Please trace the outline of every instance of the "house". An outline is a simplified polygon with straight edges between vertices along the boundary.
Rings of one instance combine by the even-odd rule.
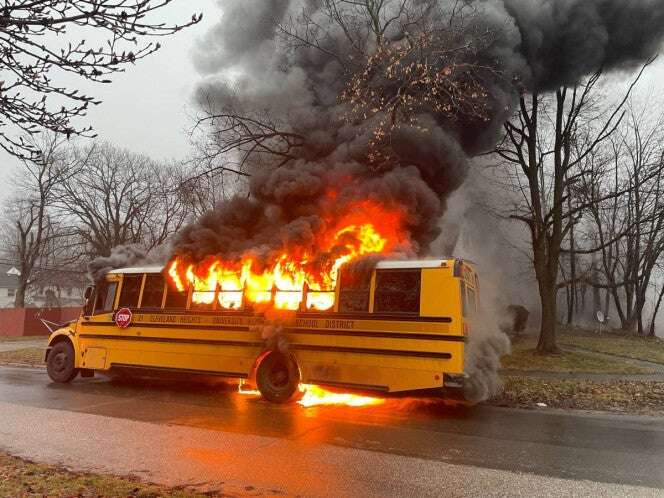
[[[0,264],[0,308],[13,307],[16,293],[19,285],[19,279],[20,271],[14,266],[7,264]]]
[[[31,286],[26,295],[25,302],[27,307],[49,308],[56,307],[79,306],[83,303],[83,295],[85,284],[84,279],[78,286],[76,285],[80,279],[66,279],[70,285],[66,286],[52,285]],[[14,265],[8,264],[0,264],[0,308],[13,308],[16,293],[19,286],[19,280],[20,272]]]

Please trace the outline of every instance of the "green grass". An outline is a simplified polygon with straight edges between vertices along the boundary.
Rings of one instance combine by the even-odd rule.
[[[664,341],[657,338],[650,339],[635,337],[610,335],[594,336],[572,335],[561,335],[558,341],[560,345],[574,346],[592,351],[619,356],[664,364]]]
[[[44,365],[44,360],[45,350],[42,348],[25,348],[16,350],[0,352],[0,364],[22,364],[32,366]]]
[[[0,496],[18,498],[35,498],[39,497],[60,498],[80,497],[93,498],[119,497],[148,498],[168,497],[177,498],[199,498],[224,495],[202,494],[182,489],[172,489],[150,484],[146,484],[134,479],[104,475],[72,472],[56,467],[34,463],[0,453]]]
[[[619,358],[611,359],[600,358],[580,352],[567,352],[556,355],[537,355],[534,351],[537,341],[531,337],[520,341],[512,345],[512,353],[502,358],[502,367],[509,370],[547,372],[570,373],[602,373],[625,374],[641,374],[652,373],[653,370],[633,365]]]
[[[615,380],[602,382],[583,380],[557,380],[507,376],[504,380],[505,384],[503,393],[486,403],[494,405],[522,408],[536,408],[538,403],[543,403],[551,408],[593,410],[598,410],[659,416],[664,415],[664,382],[634,381]]]

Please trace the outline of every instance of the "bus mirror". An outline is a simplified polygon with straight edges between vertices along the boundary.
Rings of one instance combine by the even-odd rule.
[[[94,292],[94,286],[88,286],[85,291],[84,296],[84,297],[86,301],[90,299],[92,296]]]

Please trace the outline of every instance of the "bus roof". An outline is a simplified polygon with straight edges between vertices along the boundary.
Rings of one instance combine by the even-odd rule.
[[[123,274],[128,273],[132,274],[137,273],[159,273],[163,271],[164,267],[159,265],[152,266],[136,267],[131,267],[114,269],[108,272],[110,274]]]
[[[406,260],[388,260],[380,261],[375,268],[379,269],[405,269],[428,268],[446,267],[455,261],[451,258],[445,259]],[[154,273],[159,273],[163,271],[164,267],[159,265],[152,266],[132,267],[114,269],[108,272],[111,274],[117,274]]]

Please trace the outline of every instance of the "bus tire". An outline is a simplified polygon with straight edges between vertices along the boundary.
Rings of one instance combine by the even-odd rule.
[[[79,372],[75,367],[75,354],[73,346],[69,340],[64,340],[55,344],[50,350],[47,361],[47,372],[49,376],[54,382],[63,383],[67,383],[73,380]]]
[[[258,366],[256,373],[256,384],[261,394],[266,400],[276,403],[285,403],[293,400],[296,396],[300,380],[299,371],[295,362],[290,356],[276,351],[272,351],[265,356]]]

